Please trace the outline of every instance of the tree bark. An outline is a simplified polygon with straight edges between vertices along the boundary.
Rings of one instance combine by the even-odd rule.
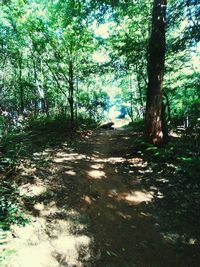
[[[142,118],[144,118],[145,115],[144,112],[145,114],[144,109],[145,111],[144,106],[142,92],[142,88],[140,82],[141,78],[140,80],[139,74],[137,74],[137,86],[139,95],[140,107],[140,113],[142,114]],[[146,80],[142,77],[145,82]]]
[[[73,63],[71,58],[70,57],[69,64],[69,95],[68,99],[70,107],[70,114],[71,126],[73,126],[74,122],[74,78]]]
[[[169,98],[166,92],[166,91],[163,90],[163,94],[166,100],[167,112],[168,117],[167,120],[169,124],[171,120],[171,111]]]
[[[168,130],[168,124],[166,116],[166,106],[164,102],[162,100],[162,111],[161,115],[162,121],[162,125],[163,139],[163,143],[165,144],[167,143],[169,139]]]
[[[20,95],[20,111],[23,116],[24,110],[24,91],[22,79],[22,59],[20,55],[19,62],[19,79]]]
[[[166,42],[165,38],[166,24],[166,12],[167,0],[154,0],[152,16],[152,29],[150,38],[149,43],[148,66],[148,78],[147,99],[145,119],[146,136],[153,144],[158,145],[162,145],[163,141],[162,120],[162,92],[164,71],[165,51]]]

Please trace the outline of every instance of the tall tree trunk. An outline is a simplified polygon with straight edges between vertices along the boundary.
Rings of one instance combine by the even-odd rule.
[[[150,38],[149,43],[148,66],[148,78],[147,99],[145,119],[146,136],[153,144],[158,145],[162,145],[163,141],[162,120],[162,92],[164,71],[165,49],[166,42],[165,38],[166,24],[166,12],[167,0],[154,0],[152,16],[152,29]]]
[[[34,92],[35,96],[34,103],[34,114],[37,114],[37,98],[36,100],[37,93],[38,81],[37,74],[37,70],[36,61],[34,57],[34,54],[32,58],[33,63],[34,79],[35,86],[34,87]]]
[[[140,107],[140,112],[142,116],[143,119],[145,114],[144,109],[144,105],[142,93],[141,80],[142,79],[138,76],[141,76],[137,74],[137,86],[139,95]]]
[[[20,89],[19,87],[20,91],[20,112],[23,116],[24,110],[24,91],[22,79],[22,59],[20,55],[19,60],[19,85]]]
[[[163,90],[163,94],[166,100],[167,114],[168,117],[167,118],[168,123],[170,124],[171,118],[171,112],[170,103],[168,95],[165,90]]]
[[[133,122],[133,85],[132,80],[133,78],[130,73],[126,74],[129,76],[129,85],[130,99],[130,111],[128,108],[128,114],[132,122]]]
[[[34,76],[35,88],[35,95],[37,98],[35,100],[35,113],[39,112],[38,111],[38,110],[42,110],[43,113],[44,111],[43,104],[45,103],[44,92],[41,80],[39,78],[39,70],[36,58],[35,57],[33,53],[32,57],[33,65]],[[41,73],[41,70],[40,71]]]
[[[71,58],[70,57],[69,64],[69,95],[68,99],[70,107],[70,114],[71,126],[73,126],[74,122],[74,76],[73,63]]]

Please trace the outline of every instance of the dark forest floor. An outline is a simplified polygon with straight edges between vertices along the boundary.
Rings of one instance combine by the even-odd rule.
[[[191,267],[199,266],[200,260],[200,191],[198,147],[196,141],[188,135],[173,135],[167,147],[158,149],[143,142],[142,133],[125,130],[97,130],[71,136],[63,134],[46,132],[32,132],[15,138],[15,146],[19,146],[18,166],[12,178],[19,186],[19,190],[26,211],[31,221],[26,227],[12,226],[4,248],[15,252],[7,260],[7,267],[25,267],[29,266],[40,267],[88,266],[95,267]],[[12,148],[13,140],[8,141],[7,146]]]

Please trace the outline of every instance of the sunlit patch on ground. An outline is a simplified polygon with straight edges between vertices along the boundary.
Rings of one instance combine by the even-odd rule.
[[[151,189],[154,193],[155,191],[154,196],[155,197],[160,199],[164,198],[163,192],[162,194],[160,190],[158,190],[160,189],[154,186],[150,186],[150,191]]]
[[[191,238],[188,240],[188,244],[193,245],[198,244],[198,240],[194,238]]]
[[[69,171],[65,171],[65,174],[73,176],[76,175],[76,172],[72,170],[67,170]]]
[[[90,197],[86,195],[85,194],[82,198],[82,200],[83,200],[88,204],[92,204],[92,200],[91,197]]]
[[[48,240],[48,236],[46,232],[45,233],[46,225],[46,220],[43,218],[37,218],[37,221],[34,217],[30,217],[31,221],[31,223],[25,227],[21,227],[16,225],[11,226],[12,234],[15,238],[14,237],[11,241],[11,244],[9,244],[9,248],[10,247],[17,250],[23,247],[24,246],[36,245],[40,243],[42,239],[43,241]]]
[[[117,163],[122,163],[126,161],[127,160],[122,157],[115,157],[103,158],[99,158],[98,156],[96,157],[92,157],[92,160],[95,162],[100,163],[104,162],[102,163],[108,163],[106,162],[114,164]]]
[[[146,167],[147,166],[147,162],[143,162],[145,161],[141,158],[136,157],[126,160],[131,164],[133,164],[133,166],[137,166]]]
[[[12,262],[9,267],[49,267],[70,266],[68,267],[77,266],[83,266],[79,259],[79,251],[84,248],[85,258],[89,258],[89,253],[90,253],[89,249],[90,241],[89,237],[85,236],[62,236],[58,238],[46,241],[44,241],[35,246],[29,246],[18,249],[18,253],[13,257]]]
[[[33,156],[34,160],[39,160],[43,159],[44,161],[48,161],[50,158],[50,154],[54,152],[53,151],[52,149],[45,149],[44,151],[38,152],[33,153]]]
[[[126,161],[124,158],[120,157],[112,157],[108,158],[105,162],[114,163],[121,163]]]
[[[47,151],[37,152],[33,153],[33,156],[36,158],[40,158],[42,156],[46,156],[44,157],[48,156],[48,155],[50,151],[49,150]]]
[[[34,205],[34,209],[37,210],[41,217],[42,216],[48,216],[54,214],[55,214],[60,211],[58,209],[56,206],[56,203],[53,201],[51,201],[48,205],[44,205],[43,201],[42,203],[37,203]]]
[[[101,179],[106,177],[106,175],[104,171],[98,170],[92,170],[87,172],[90,178],[97,179]]]
[[[21,162],[18,167],[17,169],[21,172],[20,173],[22,176],[31,175],[37,170],[36,165],[32,162],[30,161],[32,160],[24,159],[26,160],[21,160]]]
[[[86,156],[81,154],[75,153],[69,153],[59,152],[55,155],[55,159],[54,157],[53,162],[58,163],[62,163],[66,161],[70,161],[77,160],[85,159],[86,157]]]
[[[157,181],[164,183],[168,183],[169,181],[169,179],[163,178],[158,178]]]
[[[38,196],[44,194],[47,190],[47,186],[42,184],[32,184],[29,183],[25,184],[19,187],[20,196],[21,195],[25,195],[29,197],[30,197]]]
[[[113,157],[103,158],[99,158],[98,155],[93,157],[92,156],[92,160],[95,162],[97,162],[101,163],[101,162],[105,163],[109,162],[108,163],[116,164],[114,163],[120,163],[127,162],[131,164],[130,167],[132,166],[143,167],[141,168],[146,167],[147,167],[148,163],[146,162],[141,158],[136,157],[129,159],[128,159],[121,157]],[[101,168],[102,166],[95,164],[95,165],[91,165],[93,166],[97,165],[95,166],[97,167],[91,167],[94,168]]]
[[[137,171],[142,174],[149,173],[153,173],[153,170],[151,168],[147,168],[149,169],[139,170]]]
[[[95,169],[101,169],[105,166],[102,164],[94,164],[90,166],[92,167],[90,168]]]
[[[135,191],[134,191],[130,193],[117,193],[117,191],[113,192],[113,190],[111,190],[108,196],[112,197],[116,197],[118,200],[122,200],[134,205],[137,205],[143,202],[147,202],[145,203],[151,202],[154,196],[154,194],[153,192]]]
[[[34,218],[33,216],[30,224],[25,227],[13,226],[12,229],[12,234],[10,243],[6,247],[6,249],[10,249],[16,251],[16,253],[10,257],[9,267],[46,267],[83,266],[82,261],[87,261],[90,257],[90,248],[91,238],[85,235],[72,234],[70,229],[78,229],[77,225],[81,231],[84,227],[79,221],[80,214],[72,210],[65,213],[67,220],[55,219],[48,220],[40,217]],[[41,211],[45,210],[44,204],[39,203],[34,206]],[[55,205],[52,201],[52,207]]]
[[[126,116],[125,118],[121,119],[113,119],[114,125],[114,127],[115,129],[119,129],[129,124],[131,120],[130,119],[130,118]]]
[[[128,194],[123,198],[127,201],[132,203],[139,204],[142,202],[151,202],[152,198],[153,200],[153,196],[152,192],[145,192],[139,191],[135,191],[133,192]]]

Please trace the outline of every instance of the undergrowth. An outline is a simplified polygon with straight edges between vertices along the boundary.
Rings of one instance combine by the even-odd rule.
[[[9,183],[1,182],[0,195],[0,223],[1,221],[0,227],[5,230],[9,228],[10,225],[14,223],[15,224],[23,225],[24,226],[28,221],[28,220],[25,216],[21,206],[19,194],[16,186],[11,182]]]
[[[9,234],[11,225],[15,224],[19,225],[24,226],[29,223],[29,219],[25,215],[24,211],[23,211],[21,199],[19,194],[17,186],[14,182],[13,178],[16,170],[15,168],[18,162],[19,155],[21,151],[20,146],[21,146],[17,141],[15,145],[11,142],[16,135],[19,135],[19,132],[13,131],[8,133],[1,139],[0,146],[0,266],[4,266],[3,265],[10,254],[13,254],[14,252],[6,249],[4,245],[6,245],[7,241],[7,237]]]
[[[46,115],[40,114],[30,120],[29,120],[27,129],[32,130],[39,129],[43,129],[47,130],[47,129],[51,130],[68,131],[75,131],[79,129],[93,129],[97,127],[99,123],[100,122],[86,115],[79,115],[74,121],[72,126],[72,124],[70,120],[70,117],[63,114],[58,114],[51,117],[47,117]]]
[[[5,243],[6,245],[7,239],[6,241],[8,232],[9,234],[10,226],[13,224],[24,226],[28,223],[29,223],[29,219],[26,217],[24,212],[23,211],[18,192],[17,187],[11,182],[6,182],[1,181],[0,194],[0,266],[4,266],[3,265],[10,255],[14,253],[14,251],[8,250],[4,248]]]

